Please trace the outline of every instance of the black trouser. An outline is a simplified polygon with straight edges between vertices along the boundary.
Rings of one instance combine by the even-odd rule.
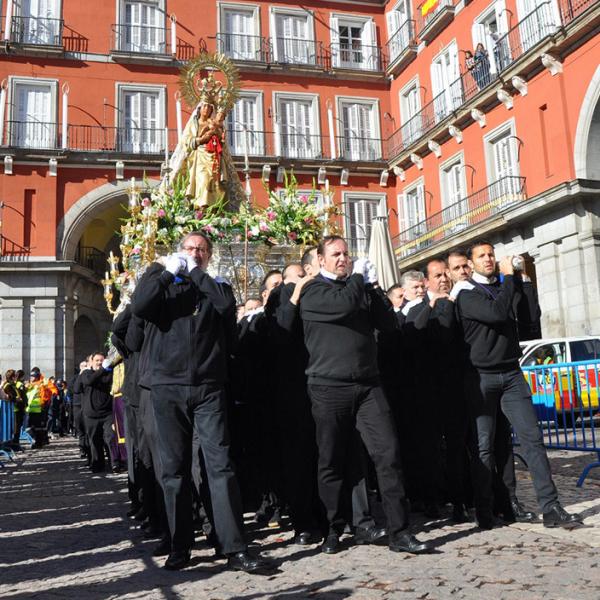
[[[142,504],[152,524],[166,531],[168,527],[161,478],[162,471],[160,455],[158,447],[158,436],[156,420],[152,404],[151,393],[148,388],[139,388],[139,404],[137,424],[138,457],[139,465],[140,483],[142,498]]]
[[[548,511],[558,500],[557,490],[552,479],[550,467],[536,415],[531,399],[530,389],[520,369],[516,369],[503,373],[487,373],[471,371],[466,374],[466,388],[470,411],[475,426],[477,447],[472,460],[476,509],[480,515],[490,516],[493,508],[493,483],[496,466],[494,447],[499,406],[518,436],[522,451],[531,473],[540,509],[544,512]]]
[[[20,409],[14,412],[14,425],[13,444],[19,444],[21,431],[23,425],[25,414],[25,409]]]
[[[72,406],[73,412],[73,425],[78,442],[78,446],[81,452],[89,455],[89,444],[85,429],[85,423],[81,404],[77,404]]]
[[[34,445],[37,449],[44,445],[46,439],[47,433],[45,429],[45,422],[43,412],[37,413],[32,412],[28,414],[28,427],[34,440]]]
[[[223,386],[216,384],[205,384],[197,386],[153,385],[151,392],[152,404],[157,422],[159,449],[162,467],[162,483],[171,538],[171,551],[184,551],[191,548],[194,540],[192,510],[192,444],[194,429],[197,431],[203,455],[213,511],[216,536],[220,547],[226,555],[247,549],[242,532],[242,508],[239,490],[229,450],[230,443],[227,422],[227,406]]]
[[[129,498],[134,508],[141,506],[142,500],[140,471],[139,464],[138,420],[139,406],[128,401],[125,406],[125,435],[127,450],[128,491]]]
[[[90,446],[91,462],[90,467],[95,471],[105,469],[105,452],[108,457],[109,467],[110,469],[110,446],[114,433],[112,428],[113,422],[112,413],[103,417],[93,417],[84,415],[85,426],[88,439]]]
[[[375,467],[389,534],[393,536],[408,527],[408,520],[405,508],[405,497],[397,436],[390,408],[381,387],[377,385],[354,384],[339,386],[312,385],[307,386],[312,402],[312,411],[316,426],[316,436],[319,453],[318,465],[319,493],[326,508],[330,531],[340,534],[343,528],[342,497],[344,477],[349,461],[357,457],[352,451],[355,430],[358,430]]]

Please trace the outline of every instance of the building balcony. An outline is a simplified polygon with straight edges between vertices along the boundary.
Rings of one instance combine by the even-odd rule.
[[[415,37],[415,20],[408,20],[398,29],[386,44],[389,61],[387,68],[388,75],[397,75],[404,70],[405,67],[416,58],[417,52],[417,45]]]
[[[393,241],[396,255],[401,259],[430,248],[460,233],[464,233],[478,225],[493,218],[517,203],[527,199],[524,177],[508,176],[500,179],[485,188],[474,193],[417,223],[398,234]]]
[[[335,70],[340,69],[381,73],[385,71],[385,66],[386,62],[380,47],[378,46],[365,45],[361,43],[352,44],[342,43],[335,43],[330,45],[329,49],[330,57],[330,69]]]
[[[119,24],[112,24],[112,28],[110,56],[117,61],[122,60],[158,61],[168,62],[172,61],[171,50],[167,41],[167,31],[165,27],[156,27],[141,25]]]
[[[456,0],[438,0],[436,4],[423,15],[423,11],[428,9],[426,8],[432,4],[432,0],[427,0],[417,7],[418,17],[418,34],[420,39],[428,44],[444,29],[453,21],[454,17]]]
[[[311,40],[296,38],[277,37],[272,41],[270,55],[272,63],[277,63],[283,65],[298,65],[304,67],[309,67],[323,68],[323,52],[321,44]]]
[[[107,257],[105,253],[94,247],[78,246],[75,257],[75,262],[91,271],[102,278],[107,268]]]
[[[558,0],[562,21],[566,25],[593,7],[598,5],[598,0]]]
[[[63,49],[63,35],[64,21],[61,19],[57,19],[41,17],[13,16],[11,22],[10,40],[12,44],[17,45],[32,51],[42,51],[46,53],[62,53]]]
[[[58,124],[55,122],[7,121],[5,125],[3,145],[7,147],[28,149],[55,150],[59,148],[58,131]]]
[[[246,35],[227,33],[219,33],[216,35],[217,47],[217,51],[235,61],[255,63],[269,63],[271,59],[271,49],[269,41],[265,38],[261,36]]]

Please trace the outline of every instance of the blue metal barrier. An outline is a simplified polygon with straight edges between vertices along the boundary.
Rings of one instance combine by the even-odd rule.
[[[531,389],[533,404],[537,414],[544,441],[546,447],[556,449],[573,450],[596,453],[598,459],[585,467],[576,485],[581,487],[590,470],[600,466],[600,422],[599,403],[600,381],[600,360],[587,361],[527,366],[522,368],[525,377]]]
[[[4,400],[0,400],[0,468],[5,467],[1,459],[6,458],[10,460],[14,460],[14,453],[10,445],[13,437],[14,421],[13,404]]]

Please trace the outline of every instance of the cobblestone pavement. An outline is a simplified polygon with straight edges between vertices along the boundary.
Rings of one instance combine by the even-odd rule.
[[[415,523],[414,528],[421,538],[432,540],[438,549],[434,555],[418,556],[390,553],[386,547],[360,546],[330,557],[320,554],[315,547],[306,548],[290,544],[291,532],[267,530],[251,532],[254,543],[279,566],[275,574],[250,576],[225,570],[225,560],[214,560],[211,551],[199,540],[193,553],[192,565],[182,572],[168,572],[159,567],[163,561],[150,557],[155,541],[144,541],[140,530],[126,517],[126,483],[124,475],[93,476],[82,466],[73,440],[54,441],[47,449],[18,454],[17,462],[0,471],[0,597],[6,600],[72,598],[96,599],[118,598],[223,600],[228,599],[259,600],[423,599],[564,600],[598,600],[600,596],[600,480],[595,472],[581,490],[574,486],[584,457],[575,453],[553,452],[551,458],[562,500],[567,509],[582,511],[587,525],[574,531],[548,530],[539,525],[511,525],[484,532],[477,531],[473,524],[450,525],[444,520],[432,523]],[[535,506],[528,473],[519,471],[519,496],[530,508]]]

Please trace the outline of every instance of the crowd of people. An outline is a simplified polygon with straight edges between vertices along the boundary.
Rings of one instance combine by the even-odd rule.
[[[213,245],[203,233],[195,232],[182,238],[177,252],[149,266],[114,322],[111,339],[115,352],[97,352],[80,364],[80,372],[71,384],[73,421],[83,455],[94,472],[109,468],[125,456],[109,450],[122,430],[113,408],[116,397],[122,401],[130,502],[129,516],[142,522],[146,537],[160,539],[153,555],[166,556],[165,569],[180,569],[188,565],[197,530],[231,568],[251,572],[270,569],[269,561],[248,551],[242,514],[252,512],[257,523],[277,527],[289,515],[296,545],[321,544],[322,553],[335,554],[345,547],[341,536],[348,531],[354,544],[386,543],[391,551],[417,554],[432,551],[432,544],[418,539],[409,529],[409,514],[422,511],[430,520],[442,517],[448,504],[453,522],[475,521],[481,530],[512,522],[537,520],[537,514],[523,507],[517,497],[511,425],[531,474],[544,526],[575,526],[581,516],[567,513],[559,502],[528,387],[519,366],[520,340],[540,337],[540,311],[533,285],[516,256],[496,260],[493,246],[483,239],[427,263],[423,272],[408,271],[386,292],[379,287],[376,267],[366,259],[351,260],[344,238],[327,235],[317,247],[307,249],[300,262],[266,273],[258,296],[237,307],[230,284],[207,273]]]

